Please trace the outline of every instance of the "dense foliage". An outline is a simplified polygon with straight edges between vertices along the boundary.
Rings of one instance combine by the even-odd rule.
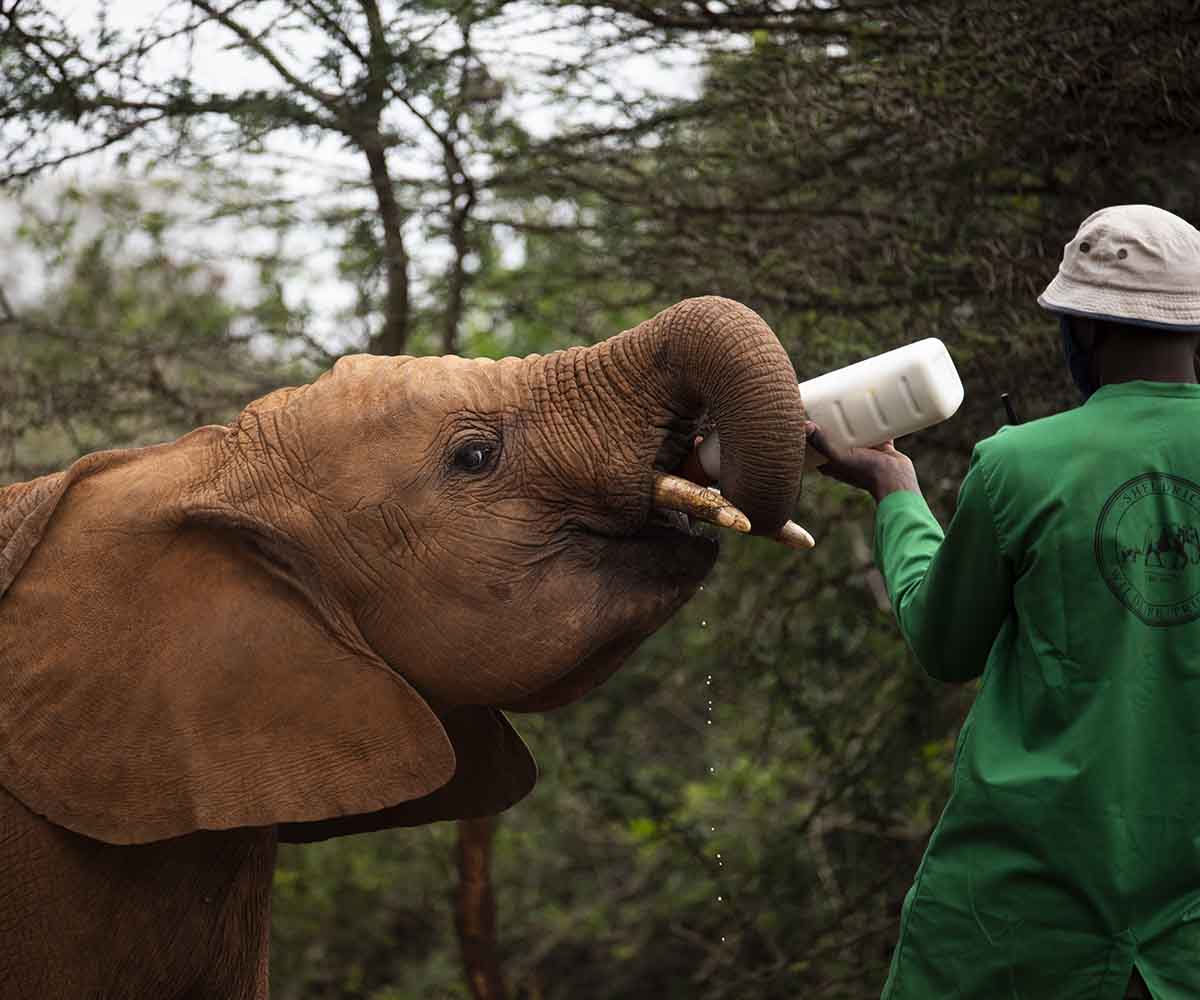
[[[690,293],[725,293],[760,310],[785,341],[802,378],[924,335],[949,344],[967,383],[967,402],[954,420],[907,444],[932,506],[947,518],[973,443],[1001,423],[999,392],[1010,392],[1026,420],[1072,404],[1054,325],[1033,303],[1076,224],[1101,204],[1148,201],[1200,222],[1200,12],[1181,0],[696,3],[609,0],[584,9],[558,4],[375,5],[372,1],[274,4],[330,43],[299,82],[361,109],[359,138],[382,140],[403,214],[407,257],[421,241],[449,265],[406,271],[405,341],[413,348],[504,355],[597,340]],[[704,591],[598,693],[550,716],[515,717],[543,773],[533,794],[498,821],[494,869],[499,950],[510,994],[527,999],[868,997],[879,993],[894,940],[900,902],[944,798],[955,737],[971,688],[940,686],[920,675],[894,629],[882,581],[872,565],[871,503],[813,475],[797,515],[819,537],[813,554],[795,554],[754,539],[731,539]],[[130,195],[88,195],[92,210],[119,222],[83,239],[68,200],[49,213],[44,188],[30,190],[22,238],[33,257],[47,261],[42,301],[0,307],[0,475],[12,479],[60,464],[81,450],[175,434],[194,422],[224,418],[239,401],[329,361],[281,274],[304,263],[264,255],[240,299],[224,285],[220,263],[195,261],[166,238],[172,222]],[[283,850],[277,879],[272,986],[277,996],[388,1000],[470,997],[453,931],[454,825],[390,832]],[[68,119],[100,130],[106,145],[171,119],[180,157],[229,133],[183,134],[200,119],[198,93],[179,79],[155,98],[159,109],[115,108],[56,18],[28,16],[36,4],[0,3],[0,65],[8,67],[6,128],[12,177],[56,163],[57,138],[47,128]],[[399,321],[388,293],[387,203],[361,199],[320,219],[339,234],[344,273],[358,291],[359,348]],[[488,54],[487,23],[521,17],[576,34],[581,55],[548,71],[504,79],[503,62]],[[604,82],[615,51],[687,52],[701,61],[700,92],[689,98],[635,95]],[[239,143],[268,130],[325,129],[336,110],[284,80],[259,104],[203,108],[205,121],[228,111]],[[529,91],[590,112],[536,138],[504,102]],[[448,50],[398,43],[421,17],[457,26]],[[432,171],[410,184],[399,179],[426,131],[436,147]],[[356,39],[393,46],[393,72],[368,57],[354,75]],[[240,16],[239,5],[192,4],[197,25]],[[364,164],[361,192],[379,195],[378,159]],[[155,150],[153,178],[184,163]],[[388,117],[397,102],[429,120]],[[285,211],[277,229],[307,218]]]

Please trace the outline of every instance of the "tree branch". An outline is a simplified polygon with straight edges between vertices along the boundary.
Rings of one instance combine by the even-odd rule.
[[[308,14],[314,23],[339,41],[344,48],[358,59],[365,69],[369,57],[355,42],[331,13],[327,10],[322,8],[317,0],[304,0],[300,4],[300,8]]]
[[[265,60],[283,81],[336,114],[340,108],[337,98],[324,92],[295,75],[261,39],[249,31],[246,27],[229,16],[232,7],[220,10],[206,0],[189,0],[193,5],[206,13],[214,20],[236,35],[245,47]]]
[[[0,177],[0,187],[9,183],[19,182],[44,171],[53,169],[64,164],[90,155],[118,144],[157,120],[167,117],[163,115],[160,119],[144,120],[131,124],[109,135],[90,146],[68,152],[56,157],[38,160],[25,167],[9,171]]]

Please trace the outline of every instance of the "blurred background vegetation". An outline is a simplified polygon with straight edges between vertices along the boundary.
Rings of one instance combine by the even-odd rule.
[[[723,293],[758,309],[786,343],[801,379],[923,336],[943,338],[965,376],[967,400],[954,420],[907,441],[932,507],[948,518],[973,443],[1003,422],[999,393],[1009,391],[1023,420],[1074,405],[1053,322],[1033,303],[1080,220],[1105,203],[1151,202],[1200,223],[1200,8],[1182,0],[929,0],[594,0],[170,0],[154,5],[96,3],[94,21],[58,0],[0,0],[0,349],[0,483],[34,477],[93,449],[164,440],[204,422],[223,422],[267,388],[309,379],[346,351],[504,356],[599,340],[690,294]],[[594,696],[548,716],[515,717],[543,771],[535,792],[490,827],[435,825],[283,849],[276,884],[271,984],[279,998],[857,998],[878,995],[895,938],[900,902],[943,801],[955,737],[973,691],[923,679],[898,637],[872,556],[871,503],[811,476],[796,516],[819,537],[816,552],[798,555],[756,540],[729,540],[706,589]],[[496,921],[484,978],[468,976],[455,924],[463,845],[490,852]]]

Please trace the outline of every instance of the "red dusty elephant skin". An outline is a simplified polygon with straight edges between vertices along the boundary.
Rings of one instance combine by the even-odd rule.
[[[793,366],[772,332],[752,311],[726,299],[687,300],[603,344],[521,359],[348,357],[310,385],[279,390],[249,405],[229,427],[203,427],[170,444],[89,455],[60,473],[0,490],[0,994],[4,999],[265,997],[270,884],[276,843],[497,813],[524,797],[536,779],[534,760],[499,709],[541,712],[593,689],[691,596],[715,560],[716,542],[684,531],[651,508],[653,476],[680,461],[705,411],[722,435],[722,490],[762,535],[777,532],[796,502],[803,459],[802,415]]]

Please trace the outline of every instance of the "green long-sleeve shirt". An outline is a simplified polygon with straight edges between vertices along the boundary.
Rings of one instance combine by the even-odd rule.
[[[1135,962],[1158,1000],[1200,997],[1200,527],[1200,386],[1138,381],[1105,386],[1078,409],[1002,431],[977,446],[946,536],[918,493],[894,493],[880,502],[876,523],[876,555],[903,633],[925,671],[946,681],[983,677],[978,696],[958,740],[951,795],[908,896],[884,998],[997,998],[1031,1000],[1121,997]]]

